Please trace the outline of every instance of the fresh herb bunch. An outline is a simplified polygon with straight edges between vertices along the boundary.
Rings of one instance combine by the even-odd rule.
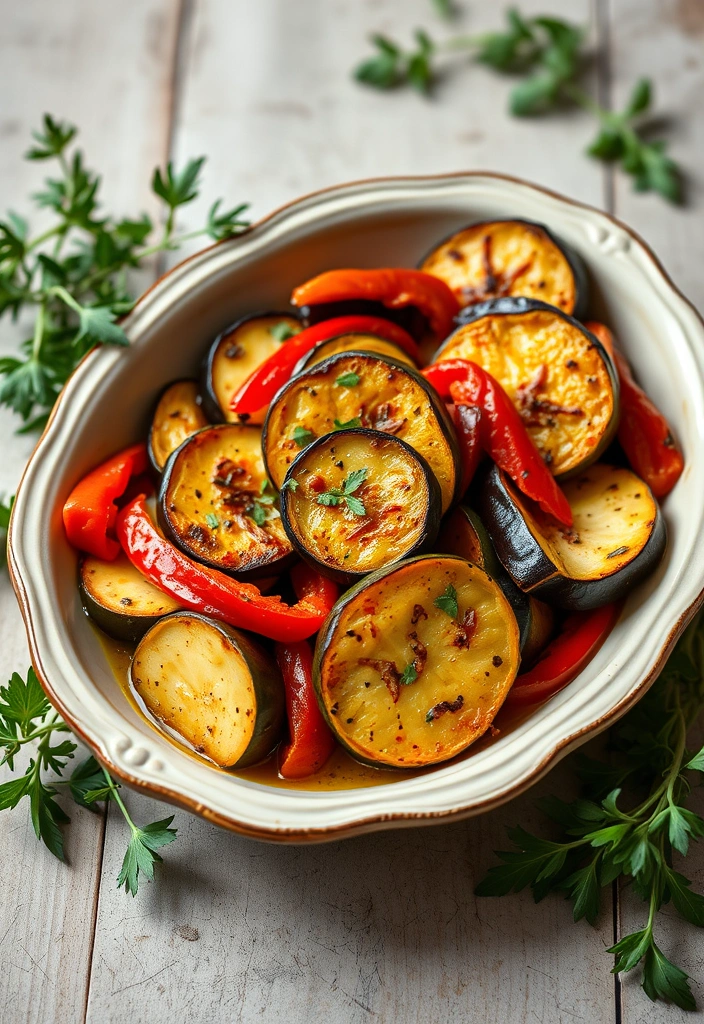
[[[65,859],[61,827],[71,820],[57,801],[58,787],[66,786],[75,803],[93,810],[99,801],[112,801],[118,806],[130,828],[131,835],[117,883],[134,896],[138,891],[140,875],[153,879],[155,863],[162,861],[157,850],[176,839],[177,830],[172,828],[173,815],[140,828],[132,820],[119,793],[120,787],[91,755],[80,763],[68,778],[62,777],[69,762],[75,755],[78,746],[67,736],[69,729],[49,703],[31,667],[25,681],[15,672],[6,687],[0,687],[0,746],[5,748],[0,764],[15,772],[15,757],[25,745],[32,744],[32,754],[25,772],[0,785],[0,810],[15,807],[24,796],[30,800],[31,817],[36,835],[59,860]]]
[[[25,155],[31,161],[56,161],[59,177],[46,179],[44,190],[32,196],[37,207],[51,212],[54,221],[40,234],[30,239],[27,221],[11,211],[0,225],[0,316],[8,314],[15,318],[29,310],[35,321],[32,336],[23,340],[21,356],[0,358],[0,402],[21,415],[24,432],[42,428],[66,379],[83,356],[97,344],[127,345],[127,338],[116,320],[132,308],[134,298],[129,285],[129,274],[157,253],[177,249],[184,241],[205,235],[216,241],[240,232],[248,225],[242,216],[248,204],[223,211],[220,199],[211,206],[203,229],[180,235],[175,232],[175,211],[197,197],[204,158],[192,160],[179,172],[169,163],[165,171],[154,170],[151,190],[164,204],[163,224],[158,239],[154,239],[155,225],[145,213],[137,219],[114,217],[101,211],[99,199],[100,177],[86,167],[82,150],[75,148],[76,128],[45,114],[42,131],[34,133],[35,144]]]
[[[646,79],[637,82],[625,111],[616,114],[600,106],[578,85],[585,63],[583,49],[585,33],[581,28],[557,18],[545,16],[525,18],[515,8],[507,11],[506,30],[475,36],[456,36],[437,44],[422,28],[415,31],[415,47],[407,50],[388,37],[377,34],[370,39],[377,52],[354,68],[354,78],[377,89],[386,90],[407,84],[427,95],[437,79],[437,59],[443,55],[471,52],[476,60],[499,72],[523,77],[510,93],[509,112],[518,117],[541,115],[558,108],[576,104],[590,111],[600,123],[600,132],[586,152],[596,159],[620,162],[621,169],[632,178],[636,191],[654,191],[675,204],[682,200],[681,173],[676,163],[667,156],[665,141],[648,141],[643,132],[642,117],[652,106],[652,84]]]
[[[610,734],[613,758],[608,762],[580,757],[577,768],[585,789],[582,797],[569,803],[552,797],[539,802],[542,811],[562,829],[562,838],[555,841],[533,835],[518,826],[508,832],[515,849],[497,854],[504,863],[492,867],[475,892],[481,896],[498,896],[530,886],[537,902],[553,891],[564,892],[572,901],[575,921],[585,918],[593,925],[599,912],[602,890],[618,880],[630,879],[634,890],[648,906],[644,928],[623,937],[607,951],[615,955],[614,973],[629,971],[643,963],[643,988],[651,1000],[666,999],[687,1010],[696,1008],[686,973],[667,959],[654,940],[656,912],[669,901],[682,918],[704,928],[704,897],[691,889],[691,882],[673,866],[673,855],[687,855],[690,842],[704,835],[704,819],[685,805],[697,773],[704,773],[704,750],[688,749],[687,736],[704,709],[704,616],[700,615],[688,628],[656,684]]]

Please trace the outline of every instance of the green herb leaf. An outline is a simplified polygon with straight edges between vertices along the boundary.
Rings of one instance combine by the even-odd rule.
[[[350,495],[355,493],[366,479],[368,472],[368,468],[362,468],[349,473],[343,482],[342,488],[344,495]]]
[[[455,10],[453,0],[432,0],[433,3],[439,16],[448,20],[452,19],[455,14]]]
[[[418,678],[418,674],[413,663],[408,663],[399,678],[399,683],[402,685],[409,685],[415,682]]]
[[[32,134],[38,145],[31,148],[24,156],[29,160],[43,160],[53,158],[61,155],[77,133],[77,129],[70,124],[53,119],[50,114],[45,114],[43,120],[43,131],[33,132]]]
[[[16,722],[22,734],[26,735],[34,719],[43,717],[50,711],[50,705],[42,689],[34,670],[30,667],[25,681],[18,673],[13,673],[7,685],[0,688],[0,716],[6,720]]]
[[[223,213],[218,213],[222,200],[218,199],[211,207],[208,213],[206,224],[206,234],[215,241],[220,241],[241,233],[251,224],[248,220],[242,218],[241,214],[249,208],[249,203],[241,204]]]
[[[356,417],[344,422],[334,419],[334,430],[340,430],[358,428],[362,426],[361,418]]]
[[[352,371],[349,371],[337,377],[334,383],[339,386],[349,387],[353,387],[359,384],[361,377],[356,373]]]
[[[643,988],[647,996],[653,1001],[660,999],[668,1000],[685,1010],[696,1010],[695,1000],[688,983],[688,975],[665,957],[653,939],[652,939],[645,955],[643,978]]]
[[[178,831],[169,827],[173,820],[173,815],[169,817],[140,828],[133,827],[131,839],[117,880],[118,888],[124,885],[126,892],[136,895],[138,891],[140,875],[144,875],[149,880],[153,880],[155,863],[163,861],[156,851],[175,840]]]
[[[257,526],[262,527],[265,523],[267,519],[267,514],[265,509],[261,503],[256,500],[248,511],[248,514],[253,520]]]
[[[346,495],[344,499],[348,509],[355,515],[361,517],[366,515],[366,509],[362,501],[355,497]]]
[[[338,507],[344,496],[339,492],[329,491],[331,492],[324,492],[318,495],[317,500],[317,504],[329,507]]]
[[[306,447],[315,437],[313,432],[300,426],[296,426],[293,431],[292,438],[297,445],[301,448]]]
[[[220,523],[219,517],[213,513],[206,513],[205,518],[206,523],[211,530],[213,530],[219,527]]]
[[[372,43],[378,52],[370,58],[360,63],[353,73],[357,81],[378,89],[389,89],[399,84],[404,79],[403,60],[402,51],[392,41],[381,35],[377,34],[372,37]]]
[[[283,342],[297,335],[300,331],[300,327],[295,327],[285,321],[280,321],[269,328],[269,334],[278,341]]]
[[[165,202],[171,210],[191,202],[198,194],[199,183],[198,181],[205,157],[195,159],[190,160],[180,172],[175,171],[172,161],[168,162],[165,173],[158,168],[155,169],[152,180],[152,191]]]
[[[456,619],[458,615],[458,601],[456,589],[452,584],[448,584],[444,592],[434,600],[434,606],[445,613],[453,619]]]
[[[299,483],[294,477],[290,477],[284,481],[281,487],[281,493],[287,490],[294,492],[298,489]]]

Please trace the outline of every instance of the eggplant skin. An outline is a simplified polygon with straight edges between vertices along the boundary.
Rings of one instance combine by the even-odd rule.
[[[203,361],[201,372],[201,387],[204,410],[212,423],[241,422],[240,417],[229,409],[227,400],[258,366],[286,342],[278,341],[269,331],[278,323],[286,323],[293,329],[300,330],[301,326],[297,313],[293,311],[284,312],[268,311],[245,315],[218,334],[210,346]],[[248,423],[260,425],[264,421],[265,409],[246,418]]]
[[[598,546],[596,557],[605,570],[588,576],[569,573],[559,556],[560,544],[583,545],[579,553],[594,550],[594,540],[591,536],[580,537],[579,530],[585,519],[575,512],[575,524],[570,534],[543,520],[537,508],[528,509],[528,505],[500,470],[494,465],[486,474],[478,492],[481,512],[503,566],[520,589],[560,609],[571,611],[590,610],[624,598],[630,590],[654,571],[665,554],[667,539],[666,525],[660,509],[646,484],[628,470],[598,464],[586,470],[582,477],[570,481],[565,490],[574,511],[576,507],[573,495],[582,485],[601,476],[613,482],[602,487],[603,495],[608,491],[613,494],[589,505],[590,512],[585,514],[603,527],[606,542]],[[640,518],[635,524],[627,520],[636,518],[636,512],[615,517],[614,511],[622,512],[628,502],[639,509]],[[614,486],[622,488],[621,507],[612,509],[610,505],[618,493]],[[645,542],[636,543],[639,529],[648,533]],[[635,494],[624,493],[624,481]],[[638,498],[638,507],[631,503]]]
[[[159,590],[141,575],[124,554],[120,553],[116,559],[109,562],[87,555],[81,558],[78,568],[78,587],[84,609],[88,615],[104,633],[119,641],[136,642],[161,618],[180,608],[179,603]]]
[[[145,635],[134,654],[130,669],[130,685],[142,711],[152,724],[196,753],[223,768],[244,768],[267,758],[280,738],[285,716],[285,700],[283,682],[275,659],[250,635],[199,613],[179,611],[164,617]]]
[[[340,597],[317,637],[312,676],[321,710],[338,740],[356,759],[372,765],[402,769],[435,765],[462,752],[488,729],[513,683],[520,660],[516,619],[500,587],[480,568],[454,556],[431,554],[405,560],[370,575]],[[454,597],[455,612],[446,603]]]
[[[318,439],[302,451],[288,469],[282,490],[281,513],[287,536],[302,558],[323,574],[343,584],[351,584],[373,571],[429,549],[435,540],[440,525],[442,500],[439,484],[425,459],[404,441],[390,434],[362,428],[333,431]],[[322,506],[317,500],[320,490],[342,489],[350,474],[361,470],[367,474],[353,496],[362,502],[366,514],[358,515],[346,507],[343,499],[337,506]]]
[[[342,316],[369,316],[380,317],[396,324],[406,330],[417,342],[421,342],[428,333],[429,329],[427,321],[417,308],[412,306],[391,308],[378,301],[362,299],[340,301],[302,306],[297,310],[305,327],[311,326],[327,320]]]
[[[613,439],[618,428],[620,389],[618,375],[612,360],[598,339],[573,317],[542,301],[520,297],[507,297],[487,301],[461,311],[457,319],[458,327],[435,353],[433,363],[455,358],[473,359],[498,380],[519,409],[533,440],[557,478],[565,480],[578,473],[600,457]]]
[[[189,437],[169,458],[162,477],[157,506],[158,521],[166,536],[189,557],[238,579],[254,579],[280,573],[295,561],[295,554],[286,536],[276,506],[277,496],[269,490],[261,449],[261,431],[258,427],[233,423],[208,426]],[[254,519],[257,507],[265,516],[261,526]]]
[[[302,356],[294,368],[293,375],[298,374],[329,357],[339,352],[350,351],[363,351],[382,355],[404,364],[415,368],[416,364],[409,355],[394,342],[370,334],[352,333],[337,336],[319,343],[308,353]]]
[[[398,435],[424,456],[439,481],[443,498],[443,513],[456,500],[461,476],[458,442],[447,410],[437,393],[415,369],[383,356],[362,351],[339,352],[290,379],[275,396],[269,408],[262,436],[262,446],[268,474],[275,487],[281,488],[288,468],[301,449],[318,437],[328,433],[338,424],[359,425]],[[337,380],[350,372],[360,379],[350,388],[338,385]],[[307,433],[297,440],[294,433],[298,429]]]
[[[518,295],[550,301],[567,313],[581,319],[588,313],[589,281],[585,263],[579,255],[544,224],[523,219],[513,218],[509,220],[488,221],[471,224],[454,232],[430,251],[419,264],[420,268],[441,278],[453,289],[461,305],[468,308],[484,299],[496,297],[502,288],[509,287],[508,295]],[[553,258],[562,258],[572,279],[572,294],[566,296],[561,293],[557,282],[549,280],[547,275],[537,275],[537,280],[527,282],[525,274],[518,277],[515,284],[502,280],[501,268],[495,267],[499,272],[491,281],[485,271],[484,289],[459,283],[459,264],[464,262],[464,247],[468,245],[481,251],[483,271],[485,267],[485,238],[490,238],[491,251],[497,259],[494,246],[495,234],[503,233],[510,237],[512,233],[528,237],[533,247],[542,247],[547,254],[552,250]],[[512,262],[519,264],[511,270],[518,270],[523,260],[523,255],[515,256],[516,243],[514,241]],[[469,296],[473,291],[478,297],[471,302]]]
[[[203,409],[197,381],[184,379],[172,383],[164,389],[156,406],[148,439],[148,453],[150,461],[156,473],[161,476],[168,457],[190,436],[198,430],[208,425],[209,421]]]

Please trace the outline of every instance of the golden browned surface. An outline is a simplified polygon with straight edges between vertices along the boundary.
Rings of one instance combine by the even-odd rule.
[[[139,572],[124,554],[120,553],[114,561],[105,561],[92,556],[85,556],[81,564],[81,580],[91,598],[107,609],[132,616],[146,616],[165,615],[180,608],[178,602],[158,589]]]
[[[458,329],[440,355],[438,361],[459,358],[475,361],[499,381],[518,408],[532,438],[556,475],[568,473],[591,458],[612,425],[614,414],[614,392],[604,357],[584,333],[561,317],[546,310],[535,310],[527,313],[511,315],[489,315]]]
[[[649,540],[656,519],[657,505],[647,485],[628,469],[597,463],[563,486],[573,512],[574,524],[571,530],[559,526],[547,517],[537,518],[521,499],[516,489],[507,483],[531,531],[559,572],[572,579],[591,580],[611,576],[634,560]]]
[[[541,299],[569,313],[574,310],[576,293],[573,273],[568,260],[541,227],[514,221],[498,221],[469,227],[455,234],[431,254],[422,265],[422,269],[444,280],[452,289],[462,306],[496,297],[513,295]]]
[[[173,383],[161,396],[153,418],[150,440],[151,451],[158,468],[162,470],[171,453],[176,450],[185,439],[198,430],[207,425],[208,421],[198,402],[198,385],[196,381],[184,380]]]
[[[300,329],[300,324],[296,318],[284,316],[263,316],[246,321],[221,339],[212,362],[211,373],[212,388],[225,420],[238,423],[238,416],[228,408],[233,394],[262,362],[278,350],[285,341],[279,341],[270,330],[283,323],[297,333]],[[248,417],[248,423],[261,425],[264,421],[266,408]]]
[[[131,683],[134,692],[146,712],[196,751],[223,767],[233,766],[243,756],[253,735],[257,712],[255,693],[250,671],[240,651],[215,625],[186,614],[163,619],[150,630],[138,647],[132,664]]]
[[[202,558],[231,571],[251,569],[255,566],[266,565],[289,553],[292,549],[283,529],[274,493],[267,485],[261,450],[261,430],[257,427],[228,424],[213,427],[194,436],[178,455],[170,469],[167,489],[162,506],[162,513],[195,557]],[[266,518],[260,526],[253,517],[258,507]]]
[[[373,355],[339,355],[328,367],[317,366],[298,375],[271,406],[266,431],[266,460],[271,477],[277,487],[281,486],[287,469],[302,447],[293,439],[296,427],[310,431],[315,438],[334,430],[336,421],[343,424],[359,418],[359,425],[392,433],[408,443],[425,457],[440,484],[445,511],[450,505],[455,489],[456,469],[452,450],[425,387],[401,367],[394,367]],[[336,379],[348,372],[355,372],[361,380],[353,387],[337,385]]]
[[[488,729],[517,673],[519,636],[515,617],[501,590],[482,570],[461,560],[439,556],[411,562],[371,585],[349,601],[339,614],[320,666],[320,690],[330,722],[348,748],[362,758],[397,767],[416,767],[446,760],[466,748]],[[410,685],[398,685],[397,701],[389,681],[417,659],[420,650],[422,670]],[[456,588],[458,607],[457,620],[433,603],[450,585]],[[451,707],[429,722],[428,712],[445,702]],[[472,612],[477,630],[471,630]]]
[[[381,354],[404,364],[414,366],[415,364],[409,355],[394,343],[372,334],[352,333],[342,335],[321,343],[310,353],[306,365],[306,369],[332,355],[344,351],[363,351]]]
[[[342,431],[323,447],[309,448],[293,472],[298,488],[287,490],[285,498],[289,519],[302,545],[318,560],[333,568],[353,572],[369,572],[382,567],[412,551],[424,534],[431,497],[426,473],[415,455],[389,435],[372,436]],[[320,504],[321,493],[342,491],[351,474],[367,471],[361,486],[354,490],[353,497],[362,503],[363,515],[355,501],[352,510],[342,497],[336,506]]]

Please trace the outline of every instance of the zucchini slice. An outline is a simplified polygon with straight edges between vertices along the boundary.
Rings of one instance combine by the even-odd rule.
[[[357,759],[385,767],[414,768],[445,761],[464,750],[488,729],[513,683],[519,664],[519,640],[516,619],[500,587],[480,568],[453,556],[425,555],[370,575],[341,597],[319,634],[314,659],[314,681],[321,707],[336,737]]]
[[[173,738],[223,768],[244,767],[265,759],[279,740],[284,718],[284,694],[283,683],[275,660],[247,635],[218,621],[190,612],[177,612],[163,618],[146,634],[135,652],[130,669],[131,688],[148,717]]]
[[[516,584],[522,589],[566,610],[589,610],[620,599],[637,583],[654,571],[663,556],[666,545],[666,526],[658,505],[647,485],[628,469],[597,463],[566,484],[564,490],[573,512],[574,523],[571,529],[559,526],[525,498],[496,466],[490,470],[479,495],[482,517],[488,528],[500,560]]]
[[[444,280],[452,289],[462,306],[470,306],[496,297],[517,296],[539,299],[559,308],[565,313],[580,317],[587,312],[588,281],[585,267],[580,257],[541,224],[515,219],[484,222],[471,225],[453,234],[433,250],[423,261],[419,268]]]
[[[298,318],[290,313],[269,312],[249,315],[239,320],[224,330],[213,342],[205,358],[202,375],[202,388],[206,411],[213,422],[240,422],[240,417],[229,408],[231,398],[235,392],[261,363],[278,350],[287,338],[301,331],[301,324]],[[264,422],[266,408],[247,417],[247,423],[260,425]]]
[[[441,496],[439,484],[424,458],[404,441],[391,434],[359,428],[334,432],[316,440],[300,453],[288,470],[282,489],[281,514],[287,535],[300,554],[323,573],[341,582],[350,583],[367,574],[427,548],[436,538],[441,516]]]
[[[263,450],[269,476],[276,487],[281,487],[288,468],[300,450],[317,438],[337,429],[363,426],[393,434],[405,441],[425,458],[440,484],[444,513],[453,501],[460,478],[459,452],[453,426],[444,404],[423,377],[412,368],[383,356],[364,352],[342,352],[329,357],[292,378],[279,392],[271,404],[264,427]]]
[[[163,393],[157,405],[149,434],[148,449],[150,460],[156,471],[161,473],[168,458],[186,439],[198,430],[208,425],[208,420],[202,408],[197,382],[192,380],[179,380],[168,386]]]
[[[515,403],[533,439],[555,476],[564,477],[583,469],[601,455],[612,439],[618,426],[618,378],[611,359],[599,341],[579,323],[556,308],[535,300],[510,298],[493,300],[461,313],[461,324],[436,354],[435,362],[457,358],[468,359],[480,365],[498,380]]]
[[[440,551],[462,557],[484,569],[501,587],[513,610],[519,626],[521,659],[523,668],[535,659],[537,655],[550,640],[554,626],[554,614],[552,608],[543,602],[519,589],[501,564],[485,526],[475,511],[465,505],[456,507],[443,523],[436,547]]]
[[[294,560],[293,550],[284,530],[278,507],[278,497],[268,484],[261,451],[261,433],[260,428],[238,424],[209,426],[193,435],[172,455],[164,470],[158,502],[158,518],[165,533],[186,555],[237,578],[269,576],[280,572]]]
[[[386,356],[405,365],[415,366],[414,361],[402,348],[395,343],[371,334],[366,334],[357,332],[340,335],[320,343],[313,349],[299,360],[294,370],[296,374],[322,361],[329,356],[339,352],[352,351],[361,351],[374,353]]]
[[[107,561],[91,556],[82,557],[79,566],[79,590],[85,611],[104,632],[115,639],[133,642],[137,641],[162,617],[180,608],[179,603],[145,579],[124,554],[120,553],[114,561]]]

